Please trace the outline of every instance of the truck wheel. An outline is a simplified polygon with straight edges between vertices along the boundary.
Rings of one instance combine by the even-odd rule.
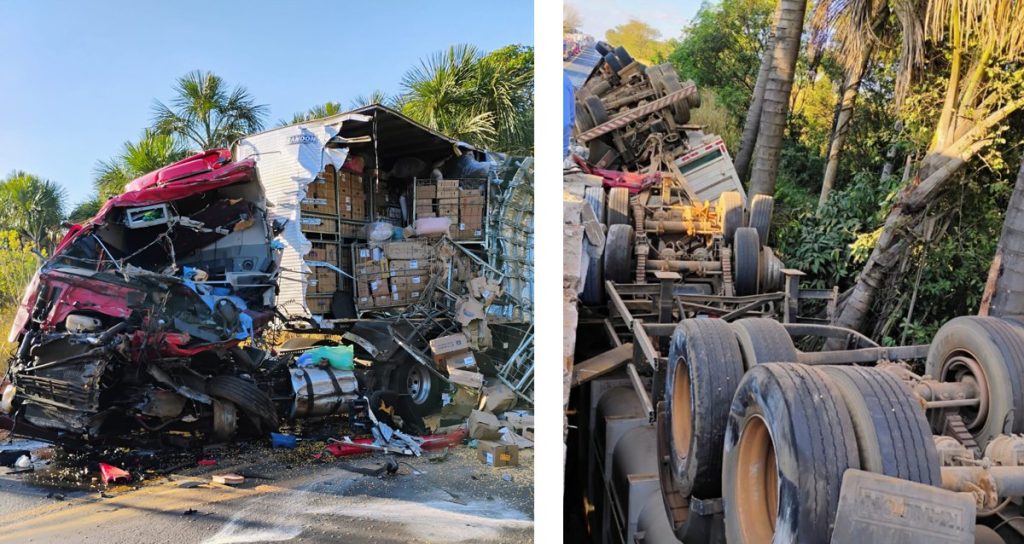
[[[623,68],[629,65],[634,62],[634,60],[624,47],[620,46],[615,48],[614,53]]]
[[[848,430],[852,425],[851,417],[834,382],[819,370],[800,364],[766,363],[755,367],[744,376],[732,401],[724,441],[723,498],[727,543],[746,544],[773,542],[829,542],[837,509],[843,473],[849,468],[860,469],[860,463],[856,439]]]
[[[831,377],[839,386],[839,390],[851,416],[854,433],[857,438],[862,470],[935,486],[941,486],[940,463],[929,426],[921,407],[916,404],[910,390],[899,378],[881,370],[851,366],[822,366],[821,370]]]
[[[589,113],[595,127],[608,121],[608,116],[603,104],[598,96],[587,96],[584,101],[585,108]]]
[[[618,224],[609,226],[607,234],[604,255],[604,280],[616,283],[628,283],[633,275],[633,254],[634,232],[632,226],[624,224]]]
[[[700,107],[702,102],[701,94],[700,94],[699,90],[688,97],[688,101],[690,109],[695,109]],[[688,84],[692,84],[696,87],[695,82],[691,80],[687,80],[686,83]]]
[[[981,404],[956,409],[983,451],[989,441],[1001,433],[1024,433],[1024,332],[1008,323],[995,317],[963,316],[949,321],[940,328],[930,345],[924,373],[942,382],[973,380],[981,396]],[[937,414],[934,420],[936,427],[941,425],[941,414]]]
[[[798,362],[796,349],[790,336],[781,323],[767,318],[744,318],[730,324],[736,335],[746,369],[750,370],[756,365],[770,362],[781,363],[794,363]]]
[[[670,65],[663,65],[662,74],[663,72],[663,83],[666,95],[676,92],[682,88],[676,72]],[[671,106],[674,120],[680,124],[686,124],[690,120],[689,101],[685,99],[674,103]]]
[[[624,67],[624,66],[620,60],[614,52],[610,52],[604,55],[604,60],[611,70],[613,74],[618,75]]]
[[[759,284],[761,250],[757,231],[749,227],[743,227],[736,230],[733,248],[735,262],[734,269],[736,294],[740,296],[753,295],[757,293]]]
[[[767,245],[769,232],[770,231],[774,200],[772,196],[761,194],[756,194],[751,201],[750,216],[748,226],[757,230],[760,240],[761,245]]]
[[[705,498],[715,498],[721,496],[721,449],[728,417],[730,402],[744,372],[739,346],[730,325],[724,321],[698,318],[684,320],[675,329],[670,347],[665,392],[671,470],[680,493]]]
[[[244,412],[260,433],[266,433],[277,430],[279,425],[277,410],[269,395],[252,383],[236,376],[223,375],[211,377],[206,384],[208,394],[213,397],[231,402]]]
[[[720,194],[716,208],[717,215],[722,227],[723,238],[726,244],[731,244],[736,230],[737,229],[744,226],[743,217],[743,204],[741,195],[735,191],[727,191]]]
[[[624,187],[614,187],[610,189],[607,198],[607,204],[606,223],[609,227],[613,225],[622,224],[630,224],[629,216],[630,208],[630,195],[628,189]]]
[[[444,384],[438,377],[422,364],[415,361],[408,361],[401,364],[392,372],[391,385],[391,390],[409,398],[413,412],[420,417],[434,413],[441,407]]]
[[[582,298],[585,305],[600,305],[604,300],[603,271],[603,251],[600,257],[590,257]],[[605,220],[605,206],[606,194],[603,187],[589,187],[585,189],[585,199],[592,208],[600,223],[604,226]]]
[[[575,122],[578,133],[586,132],[595,126],[589,112],[582,103],[577,102],[575,105],[575,112],[576,117]]]

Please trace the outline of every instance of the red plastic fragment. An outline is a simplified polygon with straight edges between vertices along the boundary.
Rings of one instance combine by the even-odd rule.
[[[121,480],[130,481],[132,478],[130,473],[119,468],[105,463],[99,463],[99,467],[102,481],[107,484]]]
[[[196,463],[200,466],[212,466],[217,464],[217,461],[214,459],[201,459]]]
[[[456,445],[466,438],[468,432],[464,427],[451,433],[440,435],[429,435],[422,437],[425,440],[421,447],[425,451],[441,449]],[[337,443],[330,443],[325,447],[329,452],[336,457],[350,456],[374,453],[374,451],[366,448],[360,447],[354,444],[360,444],[368,445],[374,442],[374,438],[361,438],[353,440],[353,444]]]

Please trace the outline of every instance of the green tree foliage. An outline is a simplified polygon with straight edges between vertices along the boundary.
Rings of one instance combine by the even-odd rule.
[[[94,188],[102,201],[123,192],[126,184],[140,176],[187,157],[189,152],[183,143],[170,134],[163,134],[147,129],[137,142],[127,141],[123,143],[121,152],[117,156],[105,161],[99,161],[94,170]]]
[[[403,92],[399,99],[403,113],[431,128],[448,135],[479,146],[514,154],[532,153],[533,95],[533,48],[524,46],[508,46],[485,55],[471,45],[457,45],[429,57],[407,72],[402,79]]]
[[[175,136],[203,150],[219,147],[226,147],[242,136],[262,129],[268,106],[258,104],[243,86],[239,86],[229,89],[223,79],[211,72],[197,71],[190,72],[178,79],[174,87],[175,95],[169,106],[157,100],[154,105],[153,125],[158,132]]]
[[[80,224],[95,216],[100,210],[102,206],[102,202],[98,196],[92,196],[86,200],[77,204],[69,213],[67,218],[68,222],[75,224]]]
[[[0,229],[13,232],[18,235],[21,246],[47,254],[51,251],[61,232],[61,224],[64,218],[64,202],[66,198],[66,191],[58,184],[21,171],[14,171],[0,182]]]
[[[683,79],[692,79],[699,87],[713,90],[718,98],[718,102],[734,116],[737,125],[741,124],[749,104],[757,77],[760,59],[766,45],[770,31],[776,0],[722,0],[722,3],[704,3],[690,25],[684,31],[684,36],[668,54],[668,59],[676,68]]]
[[[624,47],[634,59],[645,64],[658,64],[665,61],[672,48],[672,43],[663,40],[660,32],[645,22],[635,19],[631,19],[627,22],[605,32],[605,40],[611,45]]]

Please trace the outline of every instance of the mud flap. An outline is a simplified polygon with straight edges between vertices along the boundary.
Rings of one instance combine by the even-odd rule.
[[[893,544],[934,543],[973,543],[976,512],[975,502],[970,494],[953,492],[937,487],[849,468],[844,474],[831,544],[848,544],[868,542],[885,542]]]

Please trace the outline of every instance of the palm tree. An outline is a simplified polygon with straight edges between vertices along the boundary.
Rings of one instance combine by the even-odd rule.
[[[874,248],[836,319],[838,325],[860,330],[871,310],[879,288],[891,281],[890,275],[901,256],[914,247],[912,241],[921,229],[926,207],[947,188],[957,171],[972,158],[993,143],[1007,117],[1024,107],[1024,68],[1018,63],[1024,52],[1024,2],[1005,0],[978,2],[971,0],[922,0],[922,2],[891,1],[889,6],[900,26],[901,37],[899,65],[895,101],[898,106],[906,95],[918,68],[923,65],[926,51],[948,58],[948,75],[945,79],[946,90],[928,148],[917,166],[917,173],[901,191],[880,232]],[[845,6],[856,6],[859,2],[846,2]]]
[[[777,7],[773,19],[771,32],[766,42],[753,92],[751,103],[746,114],[739,147],[734,163],[735,168],[740,178],[745,180],[749,172],[751,160],[756,146],[764,98],[764,93],[768,78],[771,72],[775,38],[775,30],[777,26],[781,7],[781,2]]]
[[[171,134],[204,150],[219,147],[226,147],[242,136],[262,129],[268,106],[257,104],[244,87],[237,86],[229,91],[223,79],[211,72],[202,72],[197,70],[189,73],[178,79],[175,86],[176,95],[168,106],[157,100],[154,105],[154,128],[164,134]]]
[[[185,145],[173,136],[146,129],[138,142],[124,141],[120,154],[106,161],[99,161],[94,171],[95,176],[94,185],[98,196],[103,200],[122,193],[126,184],[145,174],[187,157],[189,152]]]
[[[378,104],[389,106],[393,106],[395,102],[395,97],[388,96],[385,92],[378,89],[375,89],[367,95],[359,95],[350,101],[350,108],[355,109],[371,105]]]
[[[15,171],[0,183],[0,225],[4,229],[16,232],[24,243],[30,243],[33,248],[47,253],[52,249],[64,218],[63,202],[66,198],[66,191],[56,183],[21,171]]]
[[[515,154],[531,154],[533,147],[533,136],[534,86],[533,82],[534,62],[532,48],[514,45],[510,45],[491,52],[483,57],[477,65],[475,80],[476,88],[474,92],[480,100],[479,107],[492,114],[496,133],[494,145],[497,150]]]
[[[774,44],[764,52],[772,56],[772,66],[765,84],[750,183],[750,194],[773,194],[788,113],[792,87],[799,50],[806,4],[806,0],[781,0],[778,8]]]
[[[404,92],[403,113],[431,128],[455,138],[482,145],[489,145],[495,137],[494,114],[480,108],[478,90],[474,81],[477,65],[482,56],[475,46],[460,44],[432,55],[404,75],[401,82]]]
[[[851,123],[853,110],[862,80],[872,59],[876,44],[880,40],[879,36],[889,16],[888,5],[883,2],[864,2],[860,10],[843,9],[830,13],[831,1],[823,1],[817,5],[812,23],[815,33],[819,35],[827,34],[829,26],[835,28],[832,37],[839,44],[837,57],[845,72],[845,80],[838,95],[837,112],[829,144],[827,158],[819,200],[819,210],[825,205],[837,178],[840,157]],[[862,27],[868,23],[868,30]]]
[[[68,213],[67,221],[76,224],[83,223],[96,215],[101,209],[103,202],[98,195],[93,195],[86,200],[79,203]]]

